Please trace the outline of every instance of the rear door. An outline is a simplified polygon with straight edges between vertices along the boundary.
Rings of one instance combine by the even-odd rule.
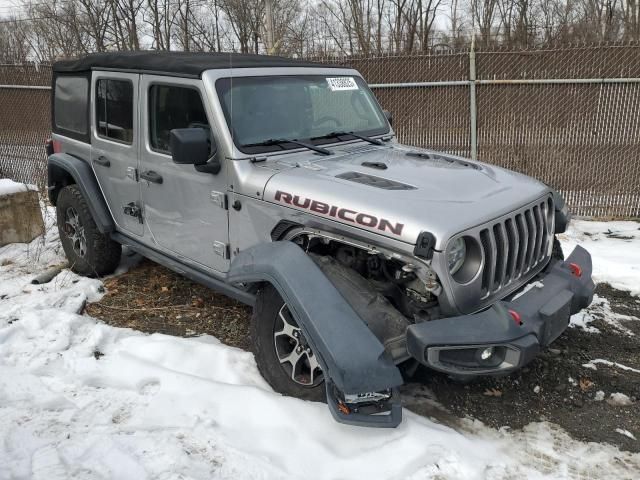
[[[214,270],[226,272],[229,266],[228,235],[228,213],[226,203],[226,170],[225,165],[217,175],[197,171],[193,165],[181,165],[173,162],[169,147],[170,130],[182,128],[204,128],[212,138],[216,138],[215,125],[209,121],[213,116],[201,80],[142,75],[140,87],[142,116],[146,118],[143,126],[144,138],[141,142],[140,167],[140,184],[145,223],[155,247]]]
[[[119,231],[140,236],[143,232],[139,187],[137,174],[139,139],[139,121],[138,96],[139,74],[94,71],[92,77],[92,116],[91,163],[97,179]]]

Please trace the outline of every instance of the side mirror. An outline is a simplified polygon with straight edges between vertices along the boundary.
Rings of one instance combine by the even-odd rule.
[[[173,129],[170,133],[170,149],[173,161],[178,164],[193,164],[197,171],[216,174],[220,171],[221,166],[219,161],[214,158],[210,160],[210,152],[215,150],[214,141],[206,130],[202,128],[184,128],[182,129]]]
[[[387,110],[383,110],[383,112],[387,120],[392,127],[393,125],[393,117],[391,112]]]

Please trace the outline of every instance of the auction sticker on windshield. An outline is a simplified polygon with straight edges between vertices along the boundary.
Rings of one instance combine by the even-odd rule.
[[[333,91],[358,90],[358,86],[353,77],[332,77],[326,79],[330,89]]]

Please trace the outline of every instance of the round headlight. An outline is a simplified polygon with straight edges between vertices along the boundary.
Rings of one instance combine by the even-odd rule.
[[[460,270],[464,263],[466,258],[466,244],[465,239],[461,237],[452,242],[449,246],[447,252],[447,257],[449,270],[451,275],[453,275]]]

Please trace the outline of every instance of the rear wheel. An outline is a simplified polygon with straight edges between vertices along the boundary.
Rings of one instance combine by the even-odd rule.
[[[57,214],[57,222],[60,239],[71,269],[77,273],[88,276],[102,276],[112,273],[117,267],[120,261],[121,253],[121,245],[114,241],[106,234],[100,232],[91,214],[87,203],[77,185],[70,185],[63,188],[59,193],[56,206]]]
[[[277,392],[306,400],[323,401],[325,397],[324,377],[316,356],[307,341],[297,321],[274,287],[266,284],[257,294],[251,322],[251,332],[256,360],[261,374]]]

